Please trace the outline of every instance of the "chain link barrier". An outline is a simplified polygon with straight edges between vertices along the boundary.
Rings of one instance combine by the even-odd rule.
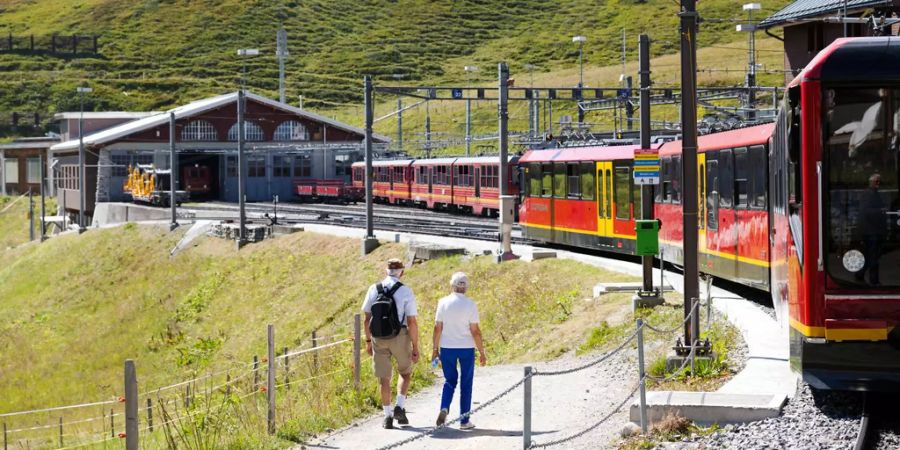
[[[694,304],[691,309],[691,311],[680,324],[673,328],[669,329],[663,329],[651,326],[651,325],[645,322],[644,325],[648,330],[655,332],[659,334],[671,334],[675,332],[680,331],[682,327],[688,323],[688,322],[699,309],[700,302],[699,298]]]
[[[408,438],[383,447],[379,447],[378,450],[387,450],[397,448],[420,439],[433,434],[437,431],[448,427],[472,415],[489,406],[495,402],[511,393],[523,384],[530,376],[522,377],[522,378],[514,384],[496,396],[478,406],[467,414],[458,416],[452,420],[432,429],[421,432]]]
[[[622,350],[637,337],[638,331],[633,332],[626,340],[615,349],[595,360],[585,364],[573,368],[554,371],[541,371],[534,368],[533,376],[551,376],[564,375],[580,371],[591,367],[601,363],[607,360]]]
[[[615,414],[620,411],[623,406],[633,397],[640,387],[640,383],[638,383],[632,391],[610,412],[598,421],[579,432],[564,438],[543,443],[539,443],[531,442],[528,448],[530,449],[545,448],[555,446],[569,442],[578,438],[595,429],[607,421]]]

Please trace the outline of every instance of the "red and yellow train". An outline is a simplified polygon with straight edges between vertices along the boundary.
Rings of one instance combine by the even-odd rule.
[[[789,328],[791,365],[814,387],[847,390],[900,390],[900,181],[900,42],[886,38],[840,39],[820,53],[789,86],[776,123],[703,136],[698,139],[699,259],[700,271],[771,292],[779,321]],[[520,223],[527,236],[548,242],[633,253],[635,235],[633,222],[640,191],[633,181],[633,147],[590,148],[528,151],[519,161],[525,176],[524,197],[520,207]],[[661,145],[661,184],[655,191],[654,214],[662,221],[661,244],[668,261],[682,262],[681,141]]]
[[[826,389],[900,391],[900,112],[900,41],[889,38],[841,38],[825,49],[789,85],[776,123],[706,135],[698,138],[699,262],[701,272],[770,292],[779,322],[790,332],[790,364],[813,386]],[[534,150],[510,161],[510,193],[516,194],[520,184],[519,222],[526,237],[549,243],[633,254],[641,191],[632,178],[635,145]],[[493,215],[498,211],[497,158],[451,158],[426,160],[379,161],[374,163],[374,196],[378,201]],[[654,215],[662,221],[661,247],[668,262],[682,263],[682,150],[680,140],[658,145],[661,163],[661,184],[654,189]],[[364,187],[364,163],[353,165],[353,186]]]
[[[391,160],[373,161],[373,201],[384,203],[415,206],[432,209],[444,210],[496,217],[499,213],[499,197],[500,191],[499,162],[497,157],[456,157],[452,158]],[[357,162],[352,165],[352,178],[354,187],[365,189],[365,162]],[[518,195],[516,175],[511,172],[507,182],[509,195]],[[509,158],[510,167],[515,167],[518,160],[517,155]]]

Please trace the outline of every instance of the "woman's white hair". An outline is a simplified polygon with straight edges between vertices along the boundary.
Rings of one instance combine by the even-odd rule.
[[[467,277],[465,273],[461,272],[457,272],[452,275],[450,284],[452,290],[459,292],[465,292],[469,286],[469,282]]]

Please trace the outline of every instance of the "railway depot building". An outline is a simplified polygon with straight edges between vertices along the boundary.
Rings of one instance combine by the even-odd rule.
[[[192,196],[191,201],[214,200],[238,202],[238,135],[237,112],[238,91],[227,94],[196,101],[173,109],[126,122],[83,136],[86,158],[86,215],[91,216],[97,202],[116,202],[132,200],[124,191],[129,166],[153,164],[158,169],[170,169],[170,123],[174,115],[174,138],[178,164],[179,190],[184,190],[182,176],[195,168],[208,175],[209,190],[201,196]],[[293,198],[294,181],[306,179],[335,179],[350,182],[352,163],[364,159],[364,130],[246,91],[244,116],[246,201],[271,201],[276,194],[283,202]],[[59,171],[56,183],[59,204],[70,214],[79,212],[78,139],[74,138],[50,147],[50,154]],[[377,150],[389,143],[388,138],[374,134],[373,143]]]

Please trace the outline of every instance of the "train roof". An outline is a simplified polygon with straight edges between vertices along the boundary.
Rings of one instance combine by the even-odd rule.
[[[635,150],[642,147],[638,145],[624,145],[620,146],[595,146],[531,150],[525,153],[519,160],[520,163],[543,162],[570,162],[604,160],[612,160],[633,159]],[[650,148],[659,148],[660,144],[652,144]]]
[[[698,137],[698,148],[700,152],[754,145],[765,144],[774,132],[775,124],[769,123],[750,127],[715,133]],[[676,140],[662,145],[660,149],[660,154],[664,155],[679,154],[682,150],[682,140]]]
[[[424,159],[383,160],[377,160],[373,161],[373,167],[402,165],[404,166],[411,165],[439,165],[462,164],[481,164],[495,162],[498,160],[498,156],[482,156],[478,157],[451,157]],[[353,167],[358,167],[366,165],[364,161],[359,161],[352,164]],[[507,158],[510,162],[514,161],[519,157],[516,155],[511,155]]]
[[[882,37],[839,38],[816,55],[813,59],[790,84],[791,87],[798,85],[801,81],[818,80],[830,83],[851,83],[857,85],[878,83],[883,84],[900,82],[900,37]]]

